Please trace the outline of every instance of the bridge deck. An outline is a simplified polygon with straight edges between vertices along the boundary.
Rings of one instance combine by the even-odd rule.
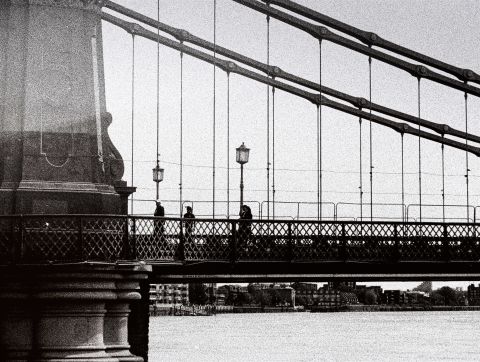
[[[474,279],[480,275],[480,224],[463,224],[379,222],[254,220],[250,221],[199,219],[192,221],[184,219],[105,215],[30,215],[28,216],[0,216],[0,265],[95,261],[110,262],[142,260],[153,265],[155,278],[159,280],[194,280],[200,278],[207,280],[230,280],[288,279],[303,280],[340,278],[405,280],[410,279]]]

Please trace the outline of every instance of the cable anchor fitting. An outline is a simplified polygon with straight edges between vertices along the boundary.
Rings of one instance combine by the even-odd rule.
[[[357,97],[355,100],[355,104],[360,110],[369,104],[368,100],[362,97]]]
[[[419,80],[424,77],[426,77],[429,73],[429,72],[428,68],[422,65],[415,65],[411,73],[414,76],[418,78],[418,80]]]
[[[465,81],[466,82],[475,78],[475,74],[472,70],[468,69],[464,69],[462,73],[463,77]]]

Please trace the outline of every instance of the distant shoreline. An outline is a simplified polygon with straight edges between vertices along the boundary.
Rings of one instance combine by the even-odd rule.
[[[302,313],[306,312],[317,313],[359,312],[414,312],[437,311],[480,311],[480,306],[427,306],[387,305],[348,305],[336,307],[312,307],[308,309],[298,309],[291,307],[256,307],[218,306],[214,309],[206,311],[201,306],[197,308],[196,313],[182,313],[180,308],[173,310],[173,308],[160,308],[156,311],[151,311],[149,316],[183,316],[187,315],[202,316],[220,314],[240,314],[263,313]]]
[[[318,307],[310,309],[310,312],[315,313],[345,312],[403,312],[407,311],[411,312],[422,311],[480,311],[480,306],[435,306],[427,305],[423,306],[419,305],[417,306],[395,305],[348,305],[350,306],[334,307]]]

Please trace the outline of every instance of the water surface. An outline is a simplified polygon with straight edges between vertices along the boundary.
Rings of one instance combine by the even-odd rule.
[[[208,317],[151,317],[150,322],[150,346],[149,357],[151,362],[158,361],[416,361],[469,361],[480,360],[480,312],[470,311],[453,312],[395,312],[315,313],[241,314],[224,314]]]

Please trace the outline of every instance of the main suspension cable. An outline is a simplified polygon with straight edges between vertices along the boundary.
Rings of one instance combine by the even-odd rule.
[[[369,56],[368,60],[369,64],[369,103],[370,101],[369,110],[369,150],[370,172],[370,221],[373,221],[373,170],[374,166],[373,165],[373,155],[372,122],[371,118],[372,116],[372,110],[371,106],[372,102],[372,58]]]
[[[179,184],[179,217],[182,217],[183,190],[183,52],[180,52],[180,153]]]
[[[135,32],[136,34],[151,40],[159,41],[166,46],[179,51],[181,49],[184,53],[212,64],[215,63],[223,68],[229,67],[230,71],[241,75],[253,80],[276,87],[289,93],[308,100],[316,104],[318,101],[318,94],[310,93],[300,89],[255,73],[239,66],[232,62],[229,62],[219,59],[214,60],[213,56],[196,49],[186,46],[163,37],[158,38],[156,34],[146,30],[136,24],[129,23],[106,13],[102,13],[102,19],[122,28],[130,33]],[[413,127],[377,116],[372,114],[372,122],[391,128],[399,133],[399,127],[405,133],[417,135],[418,133]],[[359,114],[363,112],[323,97],[321,105],[346,113],[357,116],[362,116],[365,120],[370,117],[366,114]],[[465,150],[465,143],[445,138],[446,145],[459,149]],[[434,142],[441,143],[441,137],[422,131],[421,136]],[[469,144],[468,151],[480,156],[480,148]],[[475,136],[469,135],[469,140],[475,139]],[[465,137],[464,132],[461,130],[461,138]],[[418,119],[415,115],[414,119],[416,123],[418,123]],[[372,104],[372,111],[377,109]],[[312,82],[318,87],[318,82]],[[422,126],[425,127],[425,122],[423,121]],[[324,86],[324,94],[326,88]],[[408,119],[409,123],[412,120]]]
[[[318,189],[317,202],[318,203],[317,210],[317,214],[318,220],[322,221],[322,199],[323,193],[322,186],[322,103],[321,101],[322,97],[322,93],[321,89],[322,85],[322,41],[323,40],[319,39],[319,84],[320,88],[319,95],[320,102],[317,108],[318,121],[317,125],[318,139],[318,174],[318,178],[317,185]]]
[[[467,223],[471,222],[470,221],[469,214],[469,171],[470,173],[469,164],[469,156],[467,150],[466,153],[465,158],[466,164],[465,162],[466,171],[465,175],[466,183],[466,207]],[[465,91],[464,95],[465,103],[465,131],[468,132],[468,95]],[[465,137],[465,144],[468,149],[468,139],[469,138]]]
[[[212,218],[215,218],[215,172],[216,166],[215,162],[216,156],[215,158],[216,148],[216,138],[215,140],[216,132],[216,4],[216,0],[214,0],[214,27],[213,31],[214,35],[214,50],[213,57],[214,55],[213,74],[213,136],[212,159]]]
[[[135,101],[135,34],[132,33],[132,63],[131,86],[131,185],[133,188],[134,182],[134,123]],[[135,213],[134,212],[134,205],[133,192],[131,195],[131,214]]]
[[[419,221],[422,222],[422,176],[421,153],[421,125],[419,122],[418,127],[418,164],[419,172],[418,170],[419,192]],[[421,79],[422,78],[418,77],[418,112],[418,117],[420,120],[421,116]]]
[[[271,85],[267,84],[267,120],[266,118],[267,124],[267,142],[266,151],[267,162],[266,166],[267,176],[267,219],[271,218],[270,217],[270,86]],[[270,17],[268,14],[266,18],[267,24],[267,68],[270,64]],[[267,77],[270,77],[269,73]]]

